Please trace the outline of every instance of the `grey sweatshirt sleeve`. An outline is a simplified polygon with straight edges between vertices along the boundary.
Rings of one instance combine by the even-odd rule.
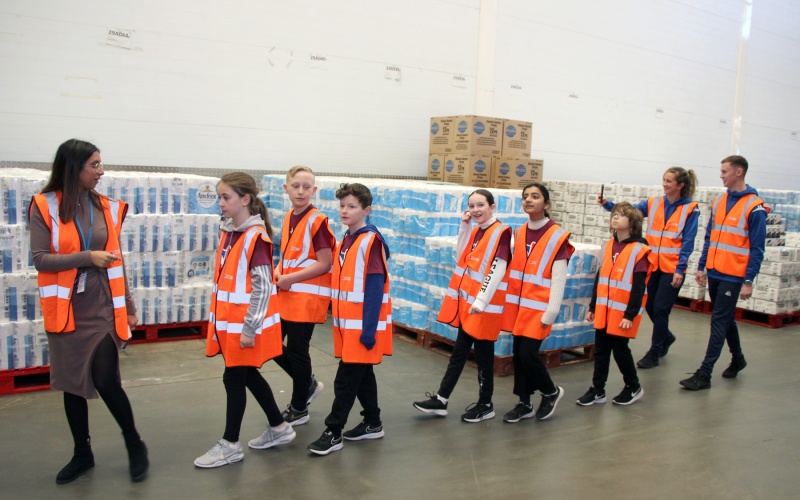
[[[249,307],[244,320],[243,335],[250,337],[255,337],[256,330],[260,328],[267,312],[271,292],[272,284],[270,269],[269,265],[264,265],[252,268],[250,272],[252,280],[251,283],[252,287]]]
[[[34,202],[32,205],[30,221],[30,244],[34,265],[37,271],[55,272],[84,267],[92,267],[91,251],[83,251],[71,254],[58,255],[51,252],[51,232],[37,206]]]

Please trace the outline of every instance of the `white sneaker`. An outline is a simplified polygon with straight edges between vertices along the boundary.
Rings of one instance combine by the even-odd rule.
[[[288,443],[295,439],[296,433],[291,425],[287,425],[283,430],[268,426],[264,433],[260,437],[253,439],[248,442],[248,447],[255,449],[264,449],[279,445]]]
[[[312,382],[309,389],[309,396],[308,394],[307,404],[309,404],[323,391],[324,387],[323,383],[316,380],[312,374]]]
[[[241,443],[231,443],[226,440],[221,439],[205,454],[199,457],[194,461],[194,465],[201,468],[212,468],[219,467],[237,462],[243,459],[243,453]]]

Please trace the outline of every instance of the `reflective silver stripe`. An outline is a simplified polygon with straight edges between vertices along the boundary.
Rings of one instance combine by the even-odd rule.
[[[107,268],[107,272],[109,280],[115,279],[118,278],[122,278],[124,275],[124,269],[122,265],[118,266],[112,267]]]
[[[599,277],[598,280],[598,285],[608,285],[609,283],[609,279],[606,277]]]
[[[551,279],[546,279],[538,275],[527,275],[523,280],[524,282],[533,284],[545,287],[550,288],[551,284]]]
[[[622,277],[622,281],[626,283],[631,283],[632,281],[633,272],[636,262],[636,257],[643,247],[644,245],[641,243],[636,243],[633,248],[631,252],[624,272]]]
[[[47,203],[48,211],[51,221],[51,242],[55,253],[60,253],[59,237],[60,231],[60,221],[58,211],[58,200],[55,193],[51,191],[43,194]]]
[[[487,269],[494,257],[489,252],[485,252],[478,271],[481,277],[475,281],[482,282],[486,274]],[[493,231],[488,242],[487,248],[494,248],[498,239],[503,232],[506,226],[500,224],[499,228]]]
[[[212,285],[212,291],[213,293],[217,293],[218,289],[217,283],[215,281]]]
[[[332,292],[331,288],[299,282],[292,285],[289,291],[294,292],[299,292],[322,296],[325,297],[330,297]]]
[[[745,256],[750,256],[750,247],[743,248],[717,242],[711,242],[709,246],[711,248],[727,251],[734,254]]]
[[[68,299],[70,295],[71,289],[66,287],[61,287],[57,285],[48,285],[43,287],[39,287],[40,298],[46,298],[57,297],[61,299]]]
[[[250,300],[251,294],[247,293],[230,292],[222,291],[218,291],[217,294],[217,300],[221,302],[233,304],[249,304]]]
[[[309,255],[312,242],[312,237],[311,232],[314,220],[323,214],[315,209],[309,216],[303,232],[302,240],[302,249],[299,256],[295,259],[285,261],[282,265],[283,269],[297,267],[304,268],[309,266],[316,262],[315,260],[308,261],[311,263],[303,263],[309,259]],[[293,240],[294,232],[290,237],[288,245]],[[291,213],[287,214],[287,218],[291,218]]]
[[[712,224],[712,230],[716,230],[722,233],[726,233],[744,237],[749,237],[749,230],[731,226],[723,224]]]
[[[108,198],[112,220],[115,230],[119,222],[119,200]]]
[[[248,229],[242,237],[245,238],[238,263],[236,272],[234,298],[229,302],[234,303],[249,303],[249,295],[247,292],[247,280],[249,273],[249,264],[247,256],[249,249],[253,242],[254,238],[266,235],[266,229],[260,226],[255,226]],[[244,295],[248,295],[247,302],[232,302],[236,299],[241,299]]]
[[[468,301],[466,302],[471,305],[474,302],[475,298],[469,295],[467,291],[463,290],[459,290],[459,294],[462,300]]]
[[[548,303],[540,301],[530,300],[532,299],[520,298],[520,306],[539,311],[544,311],[547,309]]]
[[[483,312],[485,313],[502,314],[504,310],[504,305],[496,305],[488,304],[484,310]]]
[[[661,197],[653,197],[654,200],[653,205],[648,214],[648,218],[652,219],[651,212],[653,214],[657,213],[660,207],[662,199]],[[648,226],[646,234],[652,236],[656,238],[660,238],[663,231],[657,231],[651,227],[652,225],[648,223]],[[664,222],[666,227],[666,216]]]
[[[566,231],[560,227],[555,231],[554,231],[549,240],[541,257],[536,276],[540,281],[536,284],[540,284],[543,286],[550,287],[550,280],[545,280],[543,277],[547,263],[549,263],[553,255],[556,250],[556,246],[562,236]]]
[[[469,277],[473,280],[479,283],[483,282],[486,276],[479,271],[474,271],[470,269],[467,269],[466,272]]]
[[[339,328],[353,330],[362,330],[363,321],[355,319],[348,319],[333,317],[333,326]],[[386,320],[377,322],[379,323],[375,332],[379,332],[387,330],[387,326],[391,324],[391,315]]]
[[[523,271],[515,270],[511,270],[509,273],[509,278],[513,279],[522,280],[524,276],[524,275]]]
[[[265,317],[262,323],[262,329],[266,329],[280,323],[280,313],[276,313]],[[257,332],[255,333],[259,334],[262,332]]]
[[[507,304],[511,304],[518,305],[521,298],[517,295],[509,294],[506,297],[506,302]]]
[[[370,247],[376,234],[371,232],[363,238],[358,247],[356,256],[357,260],[355,266],[355,273],[353,277],[353,290],[359,290],[363,291],[365,287],[365,271],[367,267],[366,256],[367,251]]]
[[[464,272],[465,272],[465,268],[458,266],[456,266],[453,273],[454,275],[459,277],[463,276]]]
[[[119,308],[123,308],[126,307],[126,300],[124,295],[120,296],[112,297],[113,306],[115,309]]]
[[[339,292],[339,297],[338,295],[339,300],[356,303],[360,303],[364,302],[364,292],[353,292]]]
[[[610,287],[620,289],[629,292],[632,290],[632,284],[629,282],[625,282],[613,280],[611,280],[609,284]]]
[[[220,327],[217,329],[226,331],[228,333],[241,334],[243,330],[244,323],[236,323],[228,322],[224,329]]]
[[[446,291],[446,296],[451,297],[449,298],[456,299],[458,295],[458,294],[457,290],[452,288],[448,288]]]
[[[652,247],[651,245],[651,251],[653,251],[657,253],[666,254],[674,254],[676,255],[680,253],[681,249],[682,248],[672,248]]]
[[[209,317],[209,322],[214,323],[215,321],[216,316],[215,316],[214,312],[210,312]]]
[[[308,259],[304,261],[297,260],[295,259],[284,261],[283,266],[284,269],[291,268],[298,268],[300,269],[307,268],[318,262],[317,260],[313,259]]]

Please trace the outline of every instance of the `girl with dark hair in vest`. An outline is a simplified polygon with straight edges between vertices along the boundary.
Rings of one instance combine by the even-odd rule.
[[[511,423],[534,417],[543,421],[551,416],[564,393],[564,389],[554,384],[539,354],[540,345],[548,336],[559,313],[567,279],[567,264],[574,250],[569,241],[569,233],[551,220],[547,211],[550,205],[549,191],[541,183],[530,183],[522,190],[522,207],[531,220],[516,231],[512,260],[509,267],[508,286],[502,329],[513,333],[514,394],[520,398],[516,406],[504,415],[503,421]],[[535,414],[531,402],[531,396],[537,389],[541,395],[541,402]]]
[[[382,362],[383,356],[392,354],[392,333],[390,287],[387,263],[390,253],[383,237],[375,226],[366,223],[366,218],[371,211],[372,193],[365,185],[357,183],[343,183],[334,195],[340,202],[340,218],[348,229],[335,249],[331,283],[334,355],[340,360],[334,382],[334,399],[330,414],[325,418],[326,429],[319,438],[307,447],[315,455],[325,455],[343,449],[343,440],[355,441],[378,439],[384,436],[378,403],[378,392],[374,366]],[[350,430],[342,432],[357,397],[362,406],[363,421]]]
[[[64,391],[64,408],[74,442],[74,454],[71,460],[57,475],[56,482],[60,484],[71,482],[95,465],[90,443],[87,400],[100,395],[122,430],[129,457],[130,474],[133,481],[144,480],[149,466],[147,450],[136,429],[131,405],[121,385],[118,351],[131,336],[130,329],[138,323],[135,306],[128,289],[118,235],[127,211],[127,203],[97,194],[95,188],[105,172],[98,147],[85,141],[70,139],[59,147],[53,163],[50,179],[41,194],[35,195],[30,206],[30,242],[34,265],[39,272],[38,282],[42,311],[50,352],[50,389]]]
[[[657,266],[649,278],[647,289],[648,297],[646,311],[653,324],[651,346],[645,356],[636,363],[639,368],[647,369],[659,366],[659,358],[667,355],[670,347],[677,339],[669,329],[669,316],[684,280],[689,258],[694,249],[695,238],[698,230],[699,211],[698,204],[691,199],[697,186],[697,178],[693,170],[686,170],[680,167],[671,167],[663,174],[662,183],[664,195],[660,197],[653,197],[634,205],[648,221],[646,238],[653,254],[653,260]],[[606,210],[611,211],[615,204],[598,196],[598,201]]]
[[[282,186],[294,208],[284,217],[280,242],[282,254],[275,273],[283,338],[287,339],[285,353],[275,358],[275,362],[292,378],[293,386],[291,400],[283,414],[284,420],[292,426],[304,425],[309,419],[308,404],[320,394],[324,387],[323,383],[316,380],[312,373],[312,365],[309,351],[314,325],[326,322],[331,297],[330,293],[332,250],[335,245],[335,238],[328,222],[328,218],[311,203],[317,189],[313,172],[307,166],[295,166],[286,174],[286,183]]]
[[[215,264],[206,352],[209,358],[221,353],[225,363],[223,382],[227,396],[226,423],[223,436],[209,451],[194,461],[195,466],[202,468],[214,468],[241,461],[244,456],[239,436],[247,398],[246,389],[250,390],[267,417],[268,425],[262,435],[248,442],[249,448],[264,449],[291,442],[297,436],[291,425],[285,422],[268,383],[258,370],[267,361],[282,353],[282,340],[275,288],[272,284],[272,230],[266,207],[258,197],[258,187],[250,175],[240,172],[232,172],[222,176],[216,187],[223,218],[220,229],[220,241]]]
[[[652,268],[650,248],[642,237],[643,218],[639,210],[626,201],[616,205],[612,211],[610,226],[614,236],[601,248],[601,265],[595,280],[592,297],[586,319],[593,322],[596,330],[593,384],[586,393],[577,400],[578,405],[587,406],[606,402],[605,389],[612,351],[626,386],[611,402],[620,405],[630,405],[642,397],[643,393],[629,346],[629,340],[636,337],[647,297],[646,284]]]
[[[457,248],[459,259],[451,279],[437,320],[458,328],[457,338],[444,376],[436,394],[426,393],[429,399],[413,403],[414,407],[423,412],[446,417],[448,400],[466,363],[470,350],[474,345],[474,355],[478,367],[479,401],[467,407],[461,418],[466,422],[478,422],[495,417],[492,400],[493,390],[494,345],[500,333],[507,288],[506,269],[511,259],[511,228],[500,223],[493,215],[496,207],[493,195],[488,190],[478,189],[468,197],[468,210],[463,213]],[[470,219],[476,223],[474,228],[470,228]]]

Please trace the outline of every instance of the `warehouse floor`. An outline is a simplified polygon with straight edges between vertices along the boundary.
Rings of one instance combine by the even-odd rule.
[[[150,449],[151,467],[148,480],[133,485],[128,478],[126,452],[117,426],[101,401],[90,402],[91,431],[96,467],[70,485],[55,485],[55,475],[70,458],[72,446],[59,392],[42,392],[0,397],[0,439],[3,451],[0,491],[7,498],[254,498],[266,495],[293,498],[437,498],[494,497],[584,498],[598,494],[612,498],[791,498],[800,487],[800,440],[797,355],[800,351],[800,326],[774,330],[740,323],[748,366],[735,381],[720,378],[730,356],[723,354],[708,390],[695,393],[682,390],[677,382],[698,367],[706,347],[709,316],[676,309],[672,322],[678,340],[660,367],[639,373],[646,395],[629,408],[607,404],[584,408],[573,403],[591,384],[592,363],[555,368],[550,373],[567,392],[551,420],[504,424],[501,415],[515,404],[511,377],[497,378],[494,401],[497,418],[476,424],[461,423],[458,415],[477,398],[476,369],[467,367],[451,399],[448,418],[429,417],[415,410],[411,403],[436,390],[448,358],[396,338],[395,355],[376,368],[386,438],[374,441],[346,442],[343,450],[324,457],[310,456],[305,447],[320,435],[333,398],[332,383],[336,368],[329,326],[318,327],[311,345],[316,376],[327,388],[312,405],[311,422],[297,429],[297,440],[273,450],[246,450],[243,462],[208,471],[195,468],[192,461],[220,439],[224,424],[224,392],[221,380],[222,358],[205,359],[203,340],[131,345],[122,355],[122,373],[139,428]],[[272,362],[263,369],[282,408],[289,400],[290,379]],[[265,418],[251,397],[241,432],[244,442],[264,431]],[[645,319],[639,339],[632,344],[636,360],[646,351],[651,324]],[[623,384],[613,363],[607,392],[613,397]],[[349,427],[360,422],[358,406],[351,414]]]

